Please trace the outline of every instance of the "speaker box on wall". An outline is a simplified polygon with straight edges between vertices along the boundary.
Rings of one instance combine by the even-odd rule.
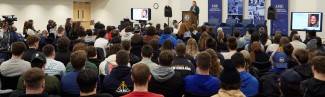
[[[165,15],[164,13],[165,17],[172,17],[172,8],[171,7],[167,5],[166,7],[165,5]]]
[[[268,11],[268,17],[267,18],[272,20],[276,20],[277,18],[277,9],[272,6],[269,6]]]

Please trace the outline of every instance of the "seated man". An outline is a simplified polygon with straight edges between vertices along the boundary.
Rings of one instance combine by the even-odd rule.
[[[124,50],[121,50],[117,52],[116,57],[116,62],[118,66],[112,69],[112,70],[109,75],[106,76],[103,82],[103,90],[102,92],[111,94],[115,97],[120,96],[122,96],[129,93],[133,90],[133,82],[131,79],[131,68],[127,66],[129,62],[129,54],[128,52]]]
[[[314,77],[305,81],[302,82],[302,86],[304,91],[303,93],[305,93],[305,97],[325,97],[325,63],[325,57],[323,56],[317,56],[311,60],[312,70]]]
[[[149,92],[148,91],[148,83],[151,79],[151,75],[149,67],[145,64],[139,63],[141,64],[138,64],[134,65],[132,69],[132,73],[131,77],[134,82],[134,91],[128,94],[123,96],[124,97],[139,97],[137,96],[146,97],[165,97],[162,95]]]
[[[138,64],[143,63],[141,64],[145,64],[149,67],[150,71],[158,67],[158,65],[156,63],[152,62],[151,58],[152,58],[154,50],[153,49],[150,45],[144,45],[141,50],[141,54],[143,58],[142,59],[141,61],[133,65],[133,67]]]
[[[242,84],[240,90],[248,97],[253,97],[258,94],[259,90],[258,91],[259,87],[259,84],[257,79],[248,72],[246,71],[247,65],[244,58],[243,54],[239,53],[234,53],[236,54],[233,54],[231,58],[235,63],[236,68],[237,70],[240,74]]]
[[[65,67],[70,61],[71,51],[69,51],[70,42],[71,42],[69,38],[65,37],[62,37],[58,39],[57,42],[56,47],[57,45],[57,51],[55,55],[56,55],[55,58],[55,60],[59,61],[63,63],[64,63]]]
[[[296,48],[295,53],[294,55],[297,60],[298,66],[296,66],[292,69],[299,73],[302,78],[302,80],[305,80],[313,77],[312,69],[310,64],[308,64],[309,58],[309,52],[305,49],[297,49]]]
[[[98,60],[97,56],[98,58],[97,53],[97,49],[93,46],[89,46],[88,45],[87,50],[88,61],[95,64],[98,68],[101,62],[102,61]]]
[[[61,97],[59,96],[49,95],[45,92],[43,92],[46,83],[46,79],[44,71],[39,68],[36,67],[36,68],[29,69],[29,70],[25,72],[23,76],[24,76],[24,80],[23,82],[25,86],[26,84],[26,91],[16,91],[12,93],[9,97]]]
[[[24,59],[26,61],[30,62],[31,60],[32,55],[33,55],[38,52],[37,50],[39,46],[39,43],[41,39],[36,35],[31,35],[26,38],[26,42],[29,48],[25,51],[22,57],[22,59]]]
[[[301,85],[302,78],[301,77],[297,72],[291,69],[287,69],[289,70],[284,71],[281,75],[279,79],[280,81],[279,83],[280,87],[281,95],[280,97],[303,97],[302,94],[303,91],[300,90],[302,90]]]
[[[193,75],[195,72],[195,68],[193,64],[192,64],[190,60],[188,60],[185,56],[186,52],[186,48],[185,44],[181,43],[176,45],[176,56],[173,60],[171,68],[175,70],[175,71],[179,71],[181,73],[182,77],[183,78],[184,78],[189,75]]]
[[[62,77],[66,72],[66,69],[63,63],[58,61],[54,60],[55,56],[55,49],[53,45],[49,44],[48,44],[44,46],[42,50],[46,57],[47,57],[46,59],[46,63],[47,61],[45,68],[45,72],[46,74],[54,76],[55,75]]]
[[[97,83],[99,79],[98,76],[95,71],[91,70],[87,69],[89,70],[84,70],[79,72],[77,76],[77,83],[80,89],[80,97],[113,97],[112,95],[108,94],[96,94],[97,92],[96,93],[97,87]]]
[[[172,51],[168,50],[165,50],[161,52],[158,59],[160,61],[158,61],[160,65],[155,69],[151,71],[153,77],[154,78],[150,80],[149,85],[149,91],[155,93],[159,94],[163,94],[166,97],[182,97],[182,96],[184,93],[183,79],[182,78],[181,73],[177,72],[174,71],[171,67],[172,62],[174,57],[174,53]]]
[[[209,68],[211,65],[211,56],[206,52],[200,52],[197,56],[197,64],[198,68],[197,69],[197,73],[194,75],[190,75],[184,78],[184,82],[185,90],[186,92],[193,95],[204,96],[211,96],[217,93],[219,89],[219,79],[210,75],[209,74]],[[185,95],[187,95],[186,93]],[[177,46],[176,47],[177,49]]]
[[[44,91],[50,94],[59,95],[61,91],[60,82],[55,76],[47,75],[46,73],[45,78],[45,86]],[[36,53],[32,56],[31,65],[33,67],[34,69],[34,67],[42,69],[43,71],[43,73],[47,63],[46,56],[42,53]],[[24,83],[25,77],[23,76],[21,76],[19,80],[17,85],[17,89],[21,90],[25,90],[26,88],[26,87]]]
[[[69,72],[62,77],[61,80],[62,91],[65,93],[77,95],[80,93],[80,90],[76,81],[77,77],[77,75],[80,71],[85,69],[86,62],[87,58],[87,54],[86,52],[82,50],[78,50],[78,51],[73,52],[70,59],[71,59],[71,63],[74,70],[70,72]]]
[[[130,61],[131,66],[136,63],[141,61],[141,59],[135,55],[131,53],[130,52],[132,47],[131,46],[131,41],[129,40],[124,40],[123,42],[122,40],[122,45],[124,48],[124,50],[128,51],[129,55]]]

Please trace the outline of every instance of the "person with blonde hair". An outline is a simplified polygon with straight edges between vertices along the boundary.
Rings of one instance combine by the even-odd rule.
[[[222,28],[220,26],[217,30],[217,34],[215,38],[217,43],[217,51],[222,52],[228,52],[229,51],[225,38],[224,34],[225,35]]]
[[[202,51],[204,51],[207,47],[206,46],[206,42],[209,38],[209,34],[205,32],[203,34],[202,32],[202,36],[201,34],[199,41],[198,42],[199,46],[198,44],[199,47],[199,50]]]
[[[196,56],[199,52],[198,45],[195,39],[192,38],[188,40],[186,46],[186,53],[194,57],[196,57]]]
[[[207,49],[206,52],[210,54],[212,63],[210,67],[209,73],[211,76],[218,77],[219,78],[221,73],[223,69],[223,68],[218,57],[216,52],[212,49]]]

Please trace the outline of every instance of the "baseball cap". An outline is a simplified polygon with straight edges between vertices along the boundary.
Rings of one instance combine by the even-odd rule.
[[[191,33],[188,31],[184,33],[184,38],[190,37],[191,39]]]
[[[275,52],[272,58],[275,65],[275,68],[288,68],[288,65],[287,60],[288,62],[287,55],[283,52]]]
[[[280,75],[280,81],[281,85],[282,85],[289,88],[299,88],[300,86],[300,84],[302,80],[301,76],[295,71],[291,69],[289,69],[285,71]]]
[[[34,54],[31,59],[31,63],[37,62],[41,62],[43,64],[47,63],[46,62],[46,57],[43,53],[39,52],[38,52]]]

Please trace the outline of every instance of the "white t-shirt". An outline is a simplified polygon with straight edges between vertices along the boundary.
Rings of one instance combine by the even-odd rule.
[[[306,49],[306,44],[303,43],[297,40],[295,40],[289,43],[292,45],[294,49]]]
[[[60,75],[62,77],[66,72],[66,68],[64,64],[62,62],[54,60],[55,59],[47,59],[46,61],[45,72],[46,74],[51,75]]]
[[[35,31],[31,30],[32,29],[27,29],[27,34],[30,35],[36,35]]]
[[[279,48],[279,44],[272,44],[268,46],[266,50],[266,53],[269,54],[270,52],[274,52],[275,51]]]
[[[231,59],[231,56],[237,52],[238,51],[229,51],[231,52],[222,53],[222,54],[224,57],[224,59]]]
[[[178,33],[179,30],[174,28],[173,33],[173,35],[179,34]]]
[[[103,49],[104,53],[104,56],[106,56],[106,51],[105,50],[108,46],[108,42],[109,44],[108,40],[107,40],[103,38],[99,38],[95,40],[97,41],[94,42],[94,47],[98,47]]]

